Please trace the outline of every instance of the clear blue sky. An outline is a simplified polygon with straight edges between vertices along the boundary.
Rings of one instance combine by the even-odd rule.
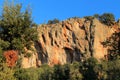
[[[64,20],[71,17],[76,17],[74,16],[80,17],[92,15],[96,13],[101,14],[107,12],[113,13],[115,15],[116,19],[120,18],[120,0],[16,0],[23,4],[23,8],[24,8],[29,4],[31,6],[32,10],[32,17],[35,23],[36,22],[38,24],[47,22],[49,20],[56,18],[60,20]],[[0,0],[0,9],[2,5],[4,0]]]

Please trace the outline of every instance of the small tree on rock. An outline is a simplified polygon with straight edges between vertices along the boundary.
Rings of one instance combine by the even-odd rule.
[[[106,13],[102,14],[100,17],[99,15],[99,20],[103,23],[109,26],[113,25],[115,21],[115,18],[113,14],[111,13]]]

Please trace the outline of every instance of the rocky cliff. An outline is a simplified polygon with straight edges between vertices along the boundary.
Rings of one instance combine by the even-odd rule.
[[[22,66],[25,68],[32,67],[40,66],[41,64],[45,64],[45,63],[50,65],[59,64],[71,63],[75,61],[78,61],[83,60],[88,57],[93,56],[99,60],[99,59],[104,58],[104,57],[107,53],[107,49],[103,47],[104,46],[100,43],[106,40],[113,32],[115,32],[117,25],[114,25],[112,28],[103,24],[96,19],[94,19],[91,21],[87,20],[83,18],[82,19],[78,18],[70,18],[70,19],[63,21],[59,23],[54,24],[50,24],[40,25],[37,30],[38,30],[39,35],[38,33],[39,38],[38,41],[35,42],[34,45],[35,52],[33,54],[30,58],[23,58],[22,62]]]

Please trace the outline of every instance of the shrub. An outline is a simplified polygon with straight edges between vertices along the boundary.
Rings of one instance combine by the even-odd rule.
[[[14,74],[15,78],[18,80],[40,80],[38,78],[38,74],[37,69],[33,68],[25,69],[19,68],[18,70],[17,68]]]
[[[98,14],[94,14],[94,17],[98,19],[99,19],[100,15]]]
[[[118,58],[117,60],[111,61],[108,62],[108,68],[106,72],[107,72],[108,78],[107,76],[108,80],[120,80],[120,74],[119,76],[120,72],[120,60]]]
[[[95,18],[92,16],[85,16],[84,18],[87,20],[91,21]]]
[[[53,80],[53,68],[47,65],[48,64],[44,64],[39,68],[38,69],[38,77],[39,75],[38,79],[41,80]]]
[[[108,60],[111,60],[120,59],[120,32],[116,32],[112,34],[106,41],[102,42],[103,46],[108,48],[108,56],[107,54]]]
[[[14,76],[14,70],[8,67],[7,66],[5,63],[0,63],[0,80],[16,80],[16,78]]]
[[[54,68],[54,75],[53,76],[54,80],[63,80],[64,78],[64,73],[61,65],[55,65]]]
[[[55,18],[56,19],[50,20],[49,20],[47,24],[53,24],[61,22],[59,20]]]
[[[83,62],[80,66],[80,71],[83,75],[83,80],[96,80],[97,79],[97,75],[94,69],[97,64],[97,60],[94,58],[92,57]]]
[[[83,75],[81,73],[79,69],[80,65],[80,63],[79,62],[75,62],[71,64],[70,67],[70,80],[82,80],[83,79]]]
[[[99,15],[99,20],[103,23],[109,26],[113,25],[115,21],[115,18],[113,14],[111,13],[106,13],[102,14],[100,17]]]

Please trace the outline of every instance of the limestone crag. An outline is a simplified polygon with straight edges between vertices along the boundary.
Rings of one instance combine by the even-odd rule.
[[[102,46],[101,42],[105,41],[108,36],[109,38],[111,34],[115,31],[114,27],[112,28],[103,24],[98,20],[97,19],[93,19],[92,21],[87,20],[83,18],[82,19],[78,18],[70,18],[70,19],[63,21],[59,23],[53,24],[48,24],[40,25],[37,30],[38,30],[39,36],[38,42],[37,40],[34,45],[36,50],[32,57],[34,57],[34,63],[36,66],[40,66],[42,64],[46,64],[44,63],[51,65],[51,66],[55,64],[60,64],[71,63],[75,61],[85,60],[83,59],[88,57],[93,56],[98,59],[104,58],[104,54],[105,56],[107,53],[107,49]],[[29,59],[23,59],[22,63],[23,63],[22,67],[26,67],[27,66],[23,64],[26,63],[28,63],[26,64],[30,66],[28,67],[34,67],[32,66],[33,64],[31,63],[29,63]],[[31,60],[32,62],[32,59]]]

